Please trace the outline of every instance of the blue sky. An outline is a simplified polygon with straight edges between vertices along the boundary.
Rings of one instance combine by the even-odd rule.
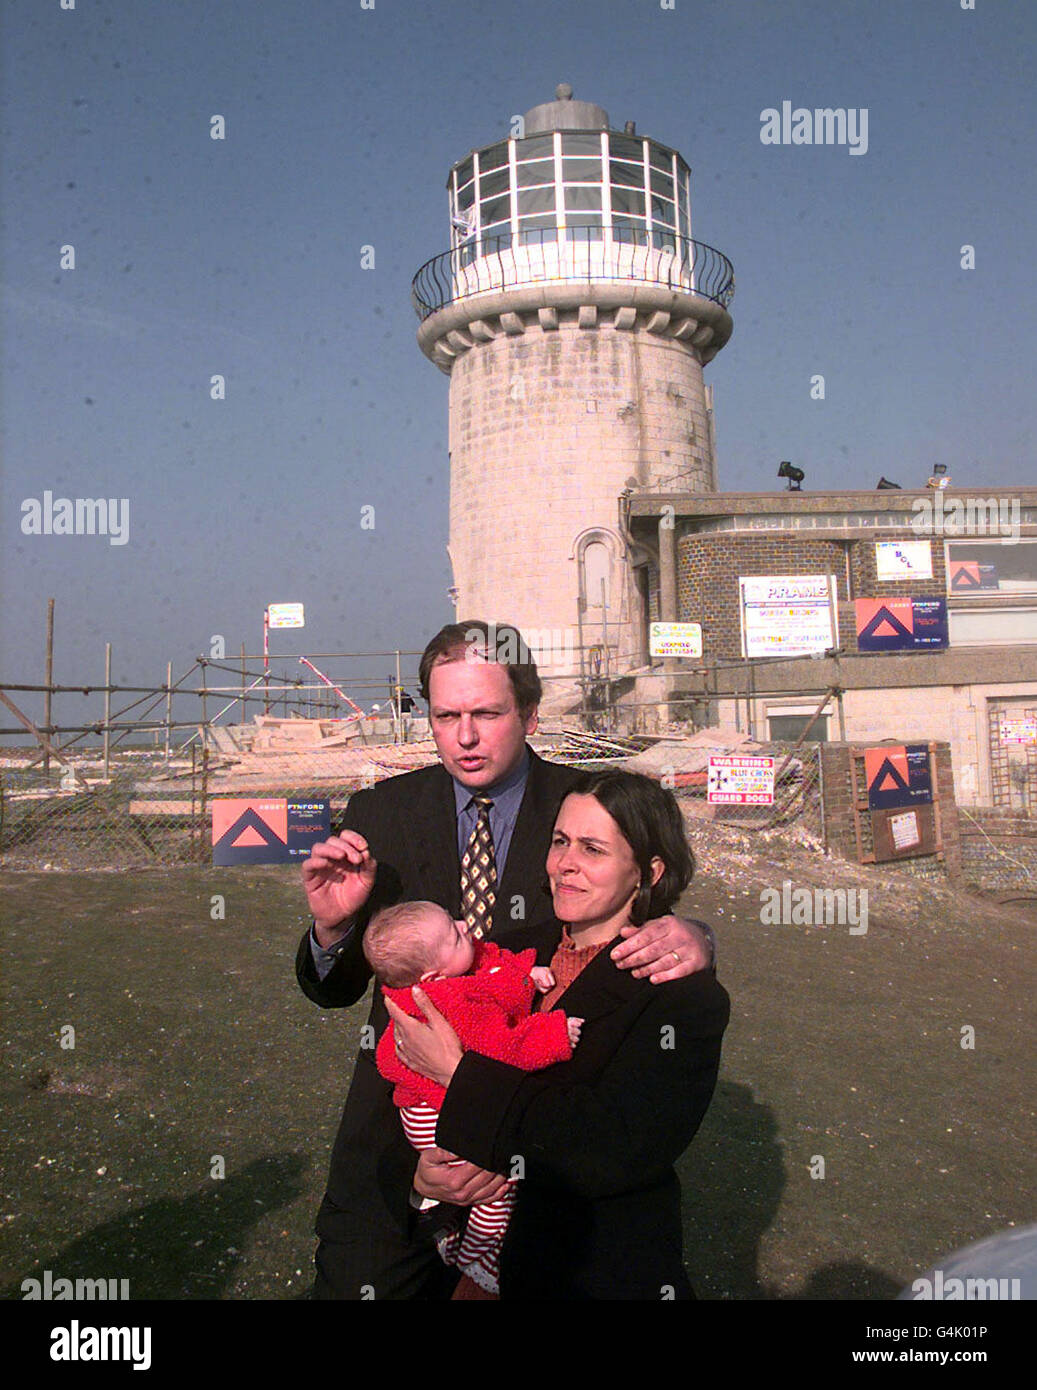
[[[3,9],[2,242],[2,676],[9,681],[42,680],[46,598],[57,598],[56,681],[101,680],[105,640],[113,643],[115,681],[146,685],[208,650],[213,633],[257,651],[267,601],[304,601],[308,628],[280,636],[281,652],[414,648],[453,613],[447,597],[447,380],[417,350],[409,282],[422,263],[449,245],[444,178],[461,155],[507,134],[511,117],[550,97],[558,81],[683,153],[692,168],[693,235],[721,249],[735,265],[734,337],[705,373],[715,389],[720,487],[778,490],[777,461],[789,457],[807,470],[807,488],[922,482],[935,460],[976,488],[1034,482],[1034,82],[1028,57],[1037,49],[1037,6],[945,0],[678,0],[666,11],[654,0],[469,0],[465,3],[338,0],[76,0],[8,0]],[[869,150],[761,144],[761,112],[782,104],[869,109]],[[22,501],[53,495],[130,499],[130,540],[21,534]],[[210,376],[226,377],[226,400],[210,400]],[[71,722],[84,703],[69,696],[56,713]],[[825,375],[826,400],[810,400],[812,374]],[[211,115],[225,117],[226,140],[209,139]],[[976,269],[960,269],[960,246],[975,245]],[[76,246],[76,269],[59,269],[64,244]],[[361,246],[375,246],[375,269],[361,270]],[[361,507],[375,506],[375,529],[360,529]]]

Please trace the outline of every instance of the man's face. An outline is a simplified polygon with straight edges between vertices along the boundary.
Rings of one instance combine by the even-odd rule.
[[[527,735],[537,728],[537,714],[535,710],[525,719],[519,713],[507,669],[501,664],[474,658],[464,658],[433,666],[429,676],[429,705],[432,733],[444,767],[458,782],[474,791],[490,786],[508,775],[519,763]]]

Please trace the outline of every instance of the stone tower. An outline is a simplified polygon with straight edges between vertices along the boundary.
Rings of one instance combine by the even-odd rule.
[[[674,574],[672,518],[661,518],[658,555],[633,542],[626,525],[625,502],[638,489],[703,492],[716,488],[711,401],[702,370],[732,334],[733,271],[725,256],[691,238],[690,171],[679,152],[635,132],[610,130],[607,112],[559,85],[553,100],[526,113],[522,134],[473,151],[451,169],[448,185],[452,248],[423,265],[413,286],[421,350],[449,376],[450,547],[458,616],[514,622],[529,635],[545,675],[615,675],[648,663],[648,617],[657,615],[658,596],[650,592],[649,565],[659,572],[664,589]]]

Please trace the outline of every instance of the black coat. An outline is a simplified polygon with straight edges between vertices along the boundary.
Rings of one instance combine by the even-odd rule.
[[[378,864],[375,886],[359,927],[381,906],[405,900],[425,899],[438,903],[455,917],[460,917],[460,867],[457,842],[457,818],[452,780],[441,764],[387,780],[351,796],[339,829],[353,829],[365,837]],[[418,1156],[405,1137],[389,1084],[376,1071],[373,1043],[389,1023],[379,989],[374,990],[367,1046],[360,1049],[340,1126],[333,1147],[325,1206],[334,1208],[344,1229],[376,1234],[390,1222],[406,1240],[412,1234],[414,1214],[408,1203]],[[545,879],[545,864],[557,808],[577,774],[572,768],[544,761],[531,752],[529,774],[494,906],[492,940],[513,950],[536,946],[540,963],[549,961],[560,937]],[[361,950],[362,929],[355,929],[332,971],[320,982],[313,964],[308,931],[301,940],[295,965],[300,986],[309,998],[326,1009],[353,1005],[365,994],[372,975]]]
[[[464,1055],[449,1086],[437,1126],[437,1143],[490,1170],[512,1174],[519,1158],[524,1175],[501,1256],[501,1299],[685,1299],[693,1297],[682,1262],[680,1187],[673,1165],[695,1135],[713,1094],[730,999],[710,970],[656,986],[617,967],[609,957],[614,941],[593,959],[554,1006],[587,1021],[571,1061],[531,1074],[470,1052]]]

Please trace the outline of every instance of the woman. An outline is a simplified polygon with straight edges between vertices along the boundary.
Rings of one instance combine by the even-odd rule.
[[[680,1186],[673,1166],[694,1135],[713,1095],[729,998],[710,971],[654,986],[615,967],[609,950],[622,939],[622,929],[669,912],[690,879],[694,867],[676,800],[651,779],[625,772],[586,773],[560,805],[546,869],[563,938],[550,963],[558,984],[542,1003],[586,1020],[572,1060],[532,1074],[463,1050],[455,1032],[429,1005],[431,1027],[412,1029],[399,1041],[401,1061],[447,1087],[436,1133],[437,1144],[491,1171],[520,1176],[518,1199],[502,1251],[500,1283],[502,1299],[694,1299],[682,1260]]]

